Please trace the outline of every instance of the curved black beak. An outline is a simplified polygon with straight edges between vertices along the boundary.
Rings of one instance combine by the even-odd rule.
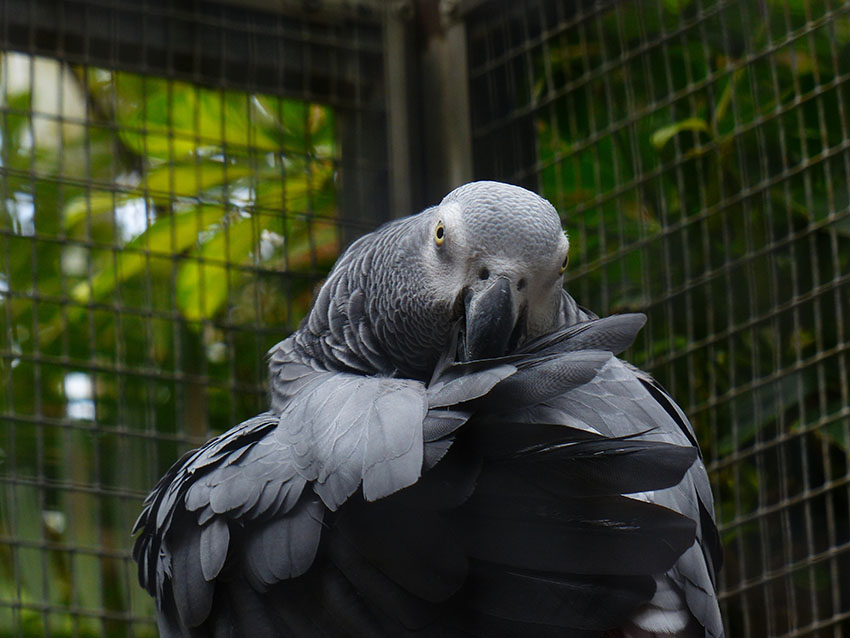
[[[503,356],[515,345],[516,337],[517,316],[510,281],[504,277],[499,277],[484,289],[476,293],[469,292],[465,300],[465,315],[466,323],[463,348],[463,359],[471,360]]]

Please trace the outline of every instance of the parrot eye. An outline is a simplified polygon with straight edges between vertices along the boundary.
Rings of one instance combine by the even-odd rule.
[[[434,232],[434,240],[437,246],[441,246],[445,240],[445,229],[444,225],[442,221],[438,221],[437,225]]]
[[[567,254],[564,259],[560,267],[560,273],[563,274],[567,268],[569,260],[569,254]]]

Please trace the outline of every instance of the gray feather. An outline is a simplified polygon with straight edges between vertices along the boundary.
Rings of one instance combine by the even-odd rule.
[[[227,478],[223,481],[213,486],[210,490],[209,504],[215,513],[220,514],[239,508],[252,494],[255,488],[246,480],[242,476],[235,474]]]
[[[206,581],[212,581],[218,576],[224,564],[227,554],[230,536],[227,522],[219,517],[215,517],[200,530],[200,559],[203,576]]]
[[[547,355],[534,359],[519,367],[517,373],[500,382],[495,391],[482,402],[488,411],[500,411],[512,409],[525,405],[534,405],[558,396],[574,388],[588,384],[612,357],[611,352],[599,351],[566,352],[559,355]]]
[[[428,404],[430,408],[437,408],[455,405],[481,397],[490,392],[496,384],[505,380],[516,372],[516,368],[508,364],[496,364],[491,367],[462,376],[453,376],[454,370],[450,368],[445,376],[445,380],[439,379],[428,388]]]
[[[423,422],[423,434],[425,442],[429,443],[446,437],[463,425],[470,417],[469,412],[438,408],[429,410]]]
[[[641,313],[630,313],[611,316],[566,327],[537,339],[523,346],[521,351],[532,354],[543,354],[551,352],[573,352],[581,350],[604,350],[616,355],[630,347],[640,330],[646,324],[646,316]]]
[[[178,614],[183,625],[190,627],[195,627],[201,624],[209,614],[212,605],[213,589],[213,584],[204,577],[201,561],[200,538],[200,530],[190,529],[184,534],[184,542],[177,545],[172,555],[171,568],[172,587]]]
[[[422,423],[427,411],[427,405],[422,387],[397,382],[396,387],[375,398],[372,418],[367,423],[367,436],[363,462],[363,492],[366,499],[370,501],[382,498],[414,483],[420,476],[423,458],[423,436]]]
[[[371,500],[385,496],[415,482],[421,473],[423,454],[422,423],[427,410],[425,387],[420,382],[337,373],[321,375],[281,414],[279,435],[291,447],[295,466],[305,479],[315,481],[313,488],[329,509],[336,510],[362,483],[365,497]]]
[[[263,591],[269,586],[282,580],[296,577],[304,574],[313,562],[319,543],[323,514],[321,502],[317,498],[305,495],[287,515],[269,520],[249,532],[243,548],[246,570],[246,576],[259,591]]]

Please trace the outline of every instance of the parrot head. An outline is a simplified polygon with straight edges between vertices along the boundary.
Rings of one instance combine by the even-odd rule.
[[[569,242],[554,207],[545,199],[523,188],[498,182],[482,181],[464,185],[449,193],[439,205],[422,213],[426,237],[419,238],[426,250],[423,267],[424,284],[431,294],[453,308],[463,327],[458,347],[460,358],[467,360],[501,356],[523,343],[559,327],[563,279],[568,260]]]
[[[489,180],[466,184],[449,193],[440,204],[415,215],[395,220],[356,240],[339,259],[318,294],[304,324],[293,337],[299,348],[325,366],[425,380],[430,379],[438,362],[448,353],[462,361],[499,357],[508,354],[527,341],[560,328],[564,322],[563,274],[566,269],[569,243],[554,207],[546,200],[523,188]]]

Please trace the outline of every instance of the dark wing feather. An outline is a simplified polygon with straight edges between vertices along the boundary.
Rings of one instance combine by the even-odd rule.
[[[272,433],[278,425],[278,419],[272,415],[264,414],[249,420],[183,457],[165,476],[148,498],[136,526],[141,531],[134,548],[134,555],[140,566],[140,583],[157,596],[163,615],[172,605],[163,603],[169,597],[179,619],[179,625],[173,617],[165,623],[170,626],[196,627],[206,619],[211,609],[215,580],[221,573],[231,552],[231,526],[234,518],[247,514],[246,503],[254,518],[288,514],[307,483],[294,473],[287,448],[276,444]],[[292,541],[288,555],[308,552],[307,556],[299,555],[301,564],[312,562],[314,553],[300,541]],[[275,488],[286,494],[284,498],[264,496]]]
[[[386,499],[367,506],[352,506],[336,520],[338,533],[349,541],[366,560],[406,591],[423,600],[435,603],[445,601],[463,585],[467,574],[467,556],[449,524],[434,512],[426,513],[406,506],[401,499]],[[375,521],[392,521],[392,525],[374,525]]]
[[[245,567],[245,576],[257,591],[265,591],[267,587],[281,581],[299,576],[306,572],[312,564],[317,552],[320,539],[323,516],[323,509],[319,498],[306,492],[287,515],[271,518],[255,526],[244,534],[245,539],[241,546],[242,560]]]
[[[698,455],[694,449],[658,442],[596,436],[595,439],[563,443],[551,443],[553,436],[549,435],[544,445],[523,449],[512,457],[503,458],[505,469],[541,489],[564,498],[636,493],[662,489],[678,483],[693,464]],[[550,429],[569,430],[563,427],[546,426]]]
[[[171,585],[179,617],[182,625],[188,627],[195,627],[202,623],[208,615],[212,605],[214,585],[204,577],[200,551],[201,546],[200,533],[189,525],[182,525],[176,536],[170,556]]]
[[[273,403],[280,413],[259,415],[186,456],[168,472],[145,503],[134,555],[139,562],[140,580],[160,601],[160,625],[165,635],[278,636],[596,636],[629,620],[650,624],[686,601],[685,621],[693,615],[712,637],[723,635],[712,580],[720,560],[710,492],[687,419],[657,383],[612,356],[632,341],[644,320],[641,315],[623,315],[600,320],[588,320],[528,344],[521,353],[489,361],[453,363],[446,358],[431,383],[317,370],[288,361],[285,346],[273,352]],[[375,354],[363,343],[351,366]]]
[[[590,574],[652,574],[666,572],[693,542],[695,527],[693,520],[666,508],[620,496],[587,497],[576,499],[558,498],[505,476],[482,477],[479,488],[456,519],[468,551],[474,557],[515,567],[544,571]]]
[[[646,322],[646,316],[639,312],[612,316],[576,324],[571,324],[552,333],[540,337],[522,346],[522,353],[535,354],[558,353],[585,350],[601,350],[617,355],[631,346],[637,334]]]
[[[637,606],[652,596],[656,586],[651,576],[640,575],[592,576],[576,574],[557,574],[527,570],[506,570],[500,566],[475,560],[470,575],[471,605],[479,612],[509,621],[535,625],[548,625],[554,627],[601,631],[625,622]]]
[[[216,517],[201,527],[199,550],[203,579],[208,582],[212,582],[219,574],[225,562],[230,537],[229,526],[224,518]]]

